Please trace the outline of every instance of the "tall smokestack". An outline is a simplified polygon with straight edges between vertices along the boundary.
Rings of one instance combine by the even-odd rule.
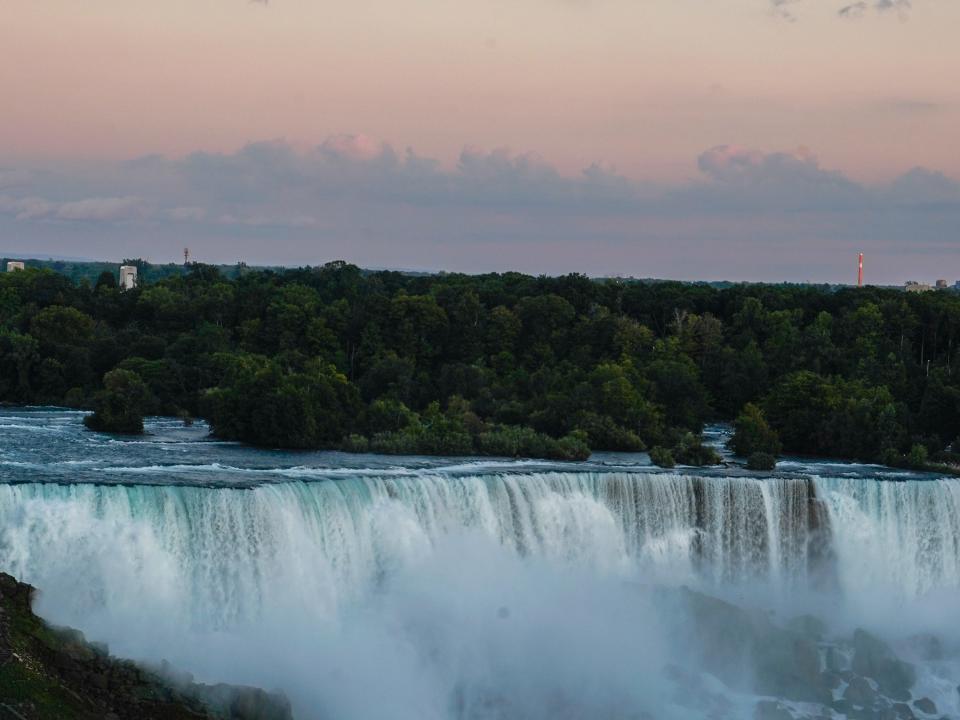
[[[863,253],[861,251],[858,258],[858,273],[857,286],[862,288],[863,282]]]

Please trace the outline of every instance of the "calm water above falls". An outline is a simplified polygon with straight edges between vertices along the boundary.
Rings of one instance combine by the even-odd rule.
[[[683,660],[670,629],[685,619],[658,603],[650,589],[685,585],[781,616],[813,611],[841,631],[861,624],[886,634],[892,642],[918,632],[936,632],[949,651],[960,636],[960,481],[847,463],[785,461],[774,476],[723,470],[652,469],[645,455],[598,454],[585,463],[421,458],[268,451],[208,440],[206,427],[159,419],[148,422],[148,435],[130,440],[86,432],[79,413],[45,409],[0,411],[0,567],[42,588],[39,610],[54,621],[79,627],[117,652],[153,662],[166,658],[204,678],[283,688],[303,718],[467,718],[630,717],[645,709],[664,717],[696,717],[689,708],[678,708],[655,679],[664,663]],[[953,666],[946,661],[920,678],[943,712],[958,712]],[[730,691],[731,718],[750,700]],[[562,711],[550,704],[562,695]]]

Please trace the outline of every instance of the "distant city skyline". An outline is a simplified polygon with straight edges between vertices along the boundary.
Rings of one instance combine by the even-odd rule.
[[[367,267],[480,272],[495,270],[694,279],[855,283],[855,254],[864,251],[867,284],[960,279],[960,86],[959,5],[938,0],[820,3],[809,0],[737,0],[707,4],[686,0],[536,0],[459,3],[362,0],[344,5],[314,0],[105,1],[81,4],[67,0],[11,0],[0,28],[0,87],[7,101],[0,117],[0,250],[16,254],[143,258],[175,263],[187,244],[197,261],[278,265],[317,264],[339,258]]]

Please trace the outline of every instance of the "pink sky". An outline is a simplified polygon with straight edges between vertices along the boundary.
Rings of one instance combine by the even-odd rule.
[[[775,159],[750,170],[759,189],[783,157],[816,157],[818,183],[836,173],[864,187],[885,186],[916,166],[960,180],[960,3],[938,0],[900,0],[898,9],[881,11],[869,0],[857,19],[837,14],[851,0],[584,0],[269,0],[5,0],[0,28],[0,209],[12,230],[0,225],[0,249],[19,247],[21,237],[68,237],[71,227],[27,231],[26,221],[70,218],[55,202],[86,202],[82,207],[138,208],[136,217],[261,218],[289,206],[242,208],[237,197],[221,198],[201,212],[180,195],[171,169],[164,170],[164,197],[155,196],[160,177],[137,176],[137,193],[125,190],[114,164],[155,153],[177,162],[194,152],[234,154],[253,141],[276,140],[307,158],[315,147],[346,136],[371,138],[374,154],[387,141],[400,157],[408,147],[433,162],[464,193],[475,187],[458,175],[461,153],[510,148],[503,157],[536,158],[574,182],[592,164],[637,186],[684,188],[705,180],[731,188],[737,177],[698,168],[698,158],[710,148],[731,144]],[[646,216],[644,222],[617,219],[622,239],[670,222]],[[786,194],[778,195],[744,235],[768,229]],[[492,220],[478,220],[472,238],[496,232],[503,209]],[[702,212],[683,226],[703,228],[701,240],[710,238],[711,215]],[[31,172],[30,186],[3,179],[25,171]],[[787,165],[791,171],[810,174],[812,165]],[[311,204],[306,199],[296,212],[307,216]],[[844,234],[826,225],[822,237]],[[575,265],[575,241],[570,239],[570,264]],[[817,193],[824,212],[835,210]],[[70,174],[72,180],[38,181]],[[411,255],[410,267],[427,264]],[[372,236],[369,257],[378,256]],[[300,257],[288,246],[284,257]]]
[[[7,157],[128,157],[149,153],[182,154],[198,150],[231,151],[254,139],[284,138],[295,144],[314,145],[333,133],[367,133],[452,163],[464,144],[537,152],[569,172],[598,160],[611,163],[634,179],[676,180],[695,173],[694,159],[704,148],[727,142],[769,149],[812,147],[825,163],[861,180],[885,179],[919,164],[960,176],[960,42],[960,4],[943,0],[916,0],[908,18],[891,11],[843,21],[827,0],[802,0],[792,5],[796,23],[774,18],[766,0],[468,0],[350,0],[273,0],[268,4],[237,0],[6,0],[0,32],[0,86],[6,99],[0,118],[0,153]]]

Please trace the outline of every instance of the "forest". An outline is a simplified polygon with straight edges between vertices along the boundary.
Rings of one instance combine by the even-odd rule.
[[[896,289],[740,284],[717,288],[706,284],[591,279],[585,276],[536,277],[515,273],[477,275],[370,272],[342,262],[290,270],[238,268],[229,274],[216,267],[195,263],[151,280],[148,266],[140,261],[142,283],[136,289],[120,291],[114,271],[104,269],[94,282],[35,267],[0,275],[0,402],[95,409],[86,422],[94,430],[140,433],[143,415],[158,414],[207,419],[215,436],[269,447],[338,449],[361,452],[584,458],[593,450],[649,451],[658,464],[708,464],[718,460],[699,438],[705,423],[720,420],[736,423],[735,451],[762,464],[781,451],[915,466],[951,461],[960,426],[960,376],[953,377],[960,325],[960,296],[950,291],[906,293]]]

